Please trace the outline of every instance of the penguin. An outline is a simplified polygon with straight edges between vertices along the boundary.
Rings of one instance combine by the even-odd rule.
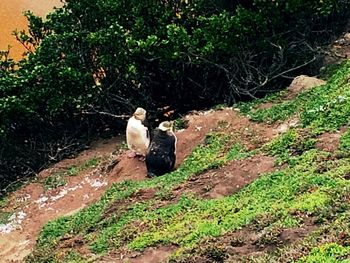
[[[133,158],[136,156],[145,156],[150,143],[150,133],[148,127],[146,116],[146,110],[140,107],[139,106],[128,121],[126,131],[126,138],[128,147],[131,151],[128,155],[129,158]]]
[[[173,170],[176,160],[176,147],[177,139],[173,131],[173,122],[165,121],[160,123],[159,127],[154,130],[153,138],[147,152],[145,161],[147,169],[147,176],[150,177],[160,176]]]

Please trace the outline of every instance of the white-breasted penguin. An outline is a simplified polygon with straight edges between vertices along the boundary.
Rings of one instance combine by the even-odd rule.
[[[147,176],[150,177],[159,176],[172,171],[175,165],[176,159],[176,147],[177,139],[173,131],[173,123],[168,121],[160,123],[159,128],[155,129],[151,143],[147,153],[146,158]]]
[[[128,121],[126,131],[126,138],[128,147],[131,151],[128,157],[132,158],[138,155],[145,156],[150,143],[150,135],[147,123],[146,114],[146,110],[140,107],[133,113],[133,115]]]

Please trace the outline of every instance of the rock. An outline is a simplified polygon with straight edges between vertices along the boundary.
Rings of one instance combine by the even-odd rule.
[[[316,86],[318,86],[322,85],[326,83],[325,81],[314,77],[310,77],[305,75],[300,75],[295,78],[287,89],[290,92],[288,93],[298,94],[300,91],[312,88]]]
[[[344,36],[345,42],[346,40],[349,44],[350,40],[350,32],[349,32],[345,34]]]

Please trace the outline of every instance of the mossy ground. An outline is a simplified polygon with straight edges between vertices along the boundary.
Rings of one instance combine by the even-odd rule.
[[[69,217],[62,217],[50,222],[43,228],[34,251],[27,259],[28,262],[81,262],[98,259],[111,252],[126,251],[143,251],[147,248],[165,245],[174,246],[174,250],[168,260],[172,262],[196,262],[200,257],[203,262],[237,262],[237,255],[240,262],[349,262],[350,254],[350,224],[348,219],[350,212],[350,140],[349,129],[341,136],[339,148],[334,152],[326,152],[314,147],[318,136],[326,132],[334,132],[349,124],[350,110],[350,61],[342,65],[328,80],[327,84],[305,91],[291,100],[282,100],[279,93],[264,99],[237,105],[243,114],[250,116],[252,121],[271,123],[285,120],[297,114],[300,120],[299,126],[289,130],[271,141],[252,151],[246,149],[221,127],[207,136],[203,144],[199,145],[177,170],[161,177],[143,181],[127,181],[113,185],[98,202]],[[233,160],[249,158],[257,154],[275,156],[277,170],[263,175],[234,194],[214,199],[204,199],[190,193],[175,194],[176,190],[194,176],[199,176],[206,171],[223,167]],[[253,253],[240,254],[239,250],[229,250],[223,247],[238,248],[247,241],[237,239],[233,234],[245,230],[257,235]],[[282,234],[291,229],[305,228],[306,225],[313,225],[309,232],[289,242],[282,239]],[[273,107],[259,109],[258,105],[267,101],[273,103]],[[79,246],[63,245],[78,239]]]
[[[94,168],[101,162],[101,158],[95,158],[95,157],[90,159],[79,165],[72,165],[60,172],[55,173],[49,176],[43,180],[43,183],[45,191],[52,189],[54,189],[58,187],[63,186],[67,183],[67,181],[66,177],[69,176],[75,176],[80,172],[84,171],[88,169]]]

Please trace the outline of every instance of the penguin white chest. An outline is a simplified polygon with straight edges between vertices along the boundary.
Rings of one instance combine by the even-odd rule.
[[[150,141],[148,128],[142,124],[142,122],[134,117],[131,117],[129,120],[127,125],[126,136],[128,147],[128,148],[137,152],[138,153],[142,154],[146,154]]]

